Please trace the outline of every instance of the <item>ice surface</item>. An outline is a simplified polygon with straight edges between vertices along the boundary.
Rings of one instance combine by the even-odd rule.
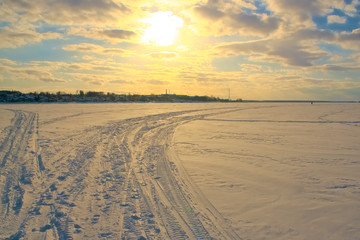
[[[356,104],[290,104],[272,105],[268,104],[218,116],[211,116],[181,126],[175,134],[176,149],[179,157],[193,180],[224,217],[231,220],[233,226],[243,239],[357,239],[360,234],[360,215],[356,209],[360,209],[360,140],[360,106]]]
[[[8,104],[0,105],[0,194],[1,200],[0,239],[240,239],[357,239],[360,234],[360,142],[360,104],[256,103],[136,104]]]

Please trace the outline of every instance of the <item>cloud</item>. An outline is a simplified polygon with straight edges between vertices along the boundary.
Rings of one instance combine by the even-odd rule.
[[[229,1],[221,1],[209,0],[206,4],[198,3],[194,6],[193,10],[196,16],[197,16],[204,20],[198,23],[203,32],[207,32],[209,35],[214,33],[218,35],[235,34],[249,35],[251,36],[258,35],[262,36],[267,35],[275,31],[279,28],[281,22],[280,18],[263,13],[262,14],[251,11],[244,11],[245,8],[256,10],[256,6],[251,3],[244,1],[233,2]],[[209,26],[208,20],[212,22]]]
[[[26,19],[30,22],[42,21],[49,24],[66,25],[70,25],[74,24],[79,25],[104,25],[117,22],[122,15],[131,13],[130,9],[120,2],[111,0],[47,0],[28,1],[18,0],[2,0],[2,8],[6,9],[0,16],[6,14],[12,16],[7,18],[15,19],[19,17]]]
[[[152,6],[144,6],[140,8],[144,11],[147,11],[153,13],[159,11],[159,7],[154,5],[150,5]]]
[[[308,21],[311,21],[312,15],[320,15],[325,11],[322,7],[321,1],[317,0],[300,0],[302,1],[296,0],[266,0],[267,5],[269,10],[274,12],[277,15],[285,17],[287,19],[293,19],[293,21],[296,21],[296,24],[303,24]]]
[[[75,13],[76,12],[88,12],[95,11],[95,10],[99,12],[106,11],[110,11],[114,9],[122,12],[126,12],[130,11],[124,4],[120,3],[115,3],[114,1],[110,0],[75,0],[77,1],[71,0],[64,0],[60,1],[54,0],[47,0],[48,3],[55,7],[59,7],[61,9],[70,11]]]
[[[237,13],[239,14],[234,14],[229,16],[229,23],[231,27],[235,30],[236,29],[242,32],[243,33],[249,31],[247,35],[266,35],[273,32],[279,28],[280,23],[280,19],[275,17],[271,17],[265,14],[255,14]]]
[[[124,55],[124,54],[129,52],[129,51],[119,48],[103,48],[101,52],[102,52],[102,54],[118,55]]]
[[[180,89],[184,92],[197,94],[202,91],[215,94],[225,84],[231,86],[232,92],[239,91],[239,98],[246,88],[246,94],[262,97],[262,88],[268,89],[269,96],[280,89],[296,89],[299,85],[312,87],[326,85],[328,79],[321,81],[315,79],[316,74],[330,76],[334,79],[340,76],[350,76],[355,80],[360,59],[356,54],[360,48],[360,30],[356,29],[351,32],[340,32],[340,29],[353,29],[358,23],[357,0],[350,1],[336,0],[233,0],[161,1],[85,0],[35,0],[0,0],[0,48],[14,48],[40,42],[45,40],[66,38],[66,41],[47,41],[40,51],[55,50],[48,56],[60,62],[16,62],[5,58],[0,59],[0,78],[7,82],[9,78],[21,81],[32,81],[33,85],[41,86],[60,85],[67,80],[70,87],[84,85],[91,89],[113,89],[123,84],[120,88],[125,91],[152,91],[165,88]],[[140,43],[140,36],[147,26],[141,20],[158,11],[170,11],[183,19],[184,25],[179,31],[177,42],[174,46],[157,47]],[[18,59],[26,48],[8,50],[7,56],[14,53],[10,59]],[[45,59],[47,55],[32,55],[34,49],[28,53],[26,58]],[[68,53],[54,56],[59,49],[59,43],[61,48]],[[182,43],[184,51],[177,48],[177,43]],[[198,88],[188,89],[190,84],[195,84]],[[222,64],[233,68],[218,67]]]
[[[62,47],[63,50],[68,51],[73,51],[90,52],[98,52],[100,49],[100,52],[103,48],[102,46],[88,43],[82,43],[78,44],[73,44],[67,45]]]
[[[15,79],[24,80],[39,81],[51,83],[63,83],[67,82],[66,80],[54,77],[52,73],[46,71],[30,69],[22,68],[24,69],[18,68],[14,69],[9,69],[8,73],[14,77]]]
[[[213,7],[205,5],[201,5],[194,7],[194,11],[200,16],[207,19],[214,21],[216,21],[224,17],[225,15],[225,13]]]
[[[215,48],[219,50],[220,50],[219,55],[234,55],[245,54],[260,53],[264,53],[269,51],[269,48],[268,41],[264,40],[259,40],[259,41],[239,42],[235,42],[233,43],[220,45]]]
[[[7,74],[6,78],[10,79],[11,81],[15,80],[34,81],[38,81],[50,83],[63,83],[67,82],[65,79],[54,76],[53,71],[57,68],[57,64],[55,62],[49,67],[46,62],[40,64],[36,62],[28,64],[20,64],[17,62],[7,59],[0,59],[0,74]]]
[[[63,46],[62,49],[65,51],[69,51],[86,52],[90,52],[100,54],[123,54],[127,52],[126,50],[118,48],[104,48],[103,46],[94,44],[86,43],[81,43],[79,44],[71,44]]]
[[[215,50],[219,50],[215,53],[221,56],[222,55],[245,55],[243,54],[252,55],[256,55],[261,56],[266,59],[266,61],[280,62],[287,65],[297,66],[304,67],[313,65],[313,61],[320,59],[326,56],[326,53],[315,48],[312,48],[308,46],[303,46],[299,43],[291,39],[269,39],[267,40],[261,40],[255,41],[234,43],[221,45],[217,46]]]
[[[297,31],[294,33],[292,38],[295,39],[296,39],[296,41],[308,40],[325,41],[334,41],[336,40],[336,36],[333,32],[329,30],[325,30],[313,29],[308,28],[306,29],[301,29]]]
[[[121,72],[123,71],[119,68],[111,66],[92,66],[91,70],[92,69],[93,70],[105,72],[110,72],[108,71],[117,72]]]
[[[91,80],[93,81],[89,81],[87,82],[93,85],[101,86],[105,83],[101,80]]]
[[[112,80],[110,81],[109,82],[109,83],[114,84],[131,84],[133,83],[126,80]]]
[[[68,29],[67,34],[68,35],[80,36],[88,38],[102,40],[106,40],[110,42],[116,42],[122,40],[130,40],[135,39],[138,37],[136,33],[132,31],[117,29],[107,29],[105,30],[96,28],[92,28],[88,29],[89,28],[74,27],[72,27]]]
[[[347,19],[344,17],[343,17],[336,15],[328,15],[327,17],[327,21],[329,24],[334,23],[342,23],[342,24],[346,22]]]
[[[332,12],[333,9],[341,10],[344,14],[348,16],[352,16],[352,17],[358,14],[357,11],[357,7],[359,4],[358,0],[351,0],[350,2],[346,0],[342,1],[338,0],[329,0],[327,1],[321,1],[321,4],[322,2],[324,8],[326,8],[331,9],[328,11]]]
[[[244,72],[258,72],[263,70],[263,69],[262,65],[250,64],[240,64],[241,70]]]
[[[149,54],[149,56],[150,56],[155,59],[160,59],[160,60],[164,59],[168,59],[176,57],[178,55],[174,52],[168,52],[162,51],[164,52],[154,52]]]
[[[81,72],[81,73],[85,71],[87,72],[102,73],[102,74],[106,72],[119,73],[124,71],[123,69],[118,66],[115,66],[108,63],[108,64],[101,62],[86,63],[82,62],[77,62],[79,63],[63,64],[62,68],[67,69],[72,72]]]
[[[109,38],[122,39],[131,39],[135,37],[137,35],[132,31],[122,30],[114,29],[112,30],[105,30],[98,33],[102,34],[101,33],[105,36]]]
[[[300,0],[302,1],[294,0],[264,0],[265,5],[266,3],[267,10],[271,11],[274,15],[282,19],[286,24],[283,25],[285,31],[290,31],[297,30],[304,27],[313,27],[316,25],[314,21],[314,17],[319,17],[319,16],[327,18],[328,23],[345,23],[348,17],[354,17],[358,16],[358,11],[357,9],[359,4],[358,0],[351,1],[341,0]]]
[[[148,84],[155,85],[164,85],[168,83],[167,81],[157,80],[148,80],[146,81]]]
[[[18,47],[43,41],[43,40],[56,39],[62,38],[62,35],[58,33],[53,32],[39,33],[34,30],[29,29],[23,30],[16,27],[5,27],[0,30],[0,48],[16,48]]]
[[[4,58],[0,58],[0,65],[9,66],[15,66],[16,64],[16,62],[12,60]]]
[[[75,79],[88,83],[92,85],[100,86],[104,84],[104,79],[107,79],[107,76],[105,75],[92,74],[78,73],[74,73],[73,75]]]
[[[54,83],[65,83],[66,81],[62,79],[59,79],[51,77],[45,77],[43,78],[39,78],[40,81]]]
[[[321,67],[323,70],[330,71],[355,71],[360,70],[360,67],[358,66],[354,66],[338,65],[327,64]]]
[[[24,70],[20,70],[17,74],[23,75],[24,78],[27,79],[37,80],[45,82],[63,83],[66,82],[65,80],[56,78],[50,73],[48,72],[37,70],[32,70],[26,69]]]
[[[360,49],[360,28],[356,29],[351,32],[343,32],[339,34],[338,38],[338,42],[341,46],[345,48],[356,49]]]
[[[197,82],[198,83],[209,83],[218,84],[218,83],[222,84],[226,82],[233,81],[236,77],[236,81],[240,82],[240,77],[238,76],[234,77],[232,76],[228,76],[228,74],[205,71],[199,72],[187,71],[183,71],[178,73],[178,79],[184,82],[193,83]]]
[[[238,3],[241,7],[250,9],[255,10],[257,9],[256,5],[251,1],[247,0],[237,0],[236,3],[237,1],[237,5]]]

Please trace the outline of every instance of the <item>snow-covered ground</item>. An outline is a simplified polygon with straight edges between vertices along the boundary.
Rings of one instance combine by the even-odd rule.
[[[132,104],[36,104],[0,105],[0,194],[1,200],[0,239],[231,239],[358,239],[360,232],[360,104],[310,103],[248,103]]]

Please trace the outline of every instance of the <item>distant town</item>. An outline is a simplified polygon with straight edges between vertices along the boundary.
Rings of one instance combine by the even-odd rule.
[[[217,97],[201,96],[194,96],[171,94],[158,94],[160,95],[153,94],[149,95],[129,94],[118,94],[107,92],[90,91],[86,92],[80,90],[75,94],[71,94],[59,91],[55,93],[43,92],[37,92],[23,93],[18,91],[0,90],[0,103],[45,103],[68,102],[90,103],[97,102],[242,102],[242,99],[231,100],[229,99],[222,99]]]

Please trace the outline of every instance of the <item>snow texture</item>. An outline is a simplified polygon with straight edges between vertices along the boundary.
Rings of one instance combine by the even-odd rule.
[[[0,196],[1,200],[0,217],[0,239],[278,239],[357,239],[360,234],[360,104],[309,103],[206,103],[162,104],[158,103],[120,104],[0,104]]]

